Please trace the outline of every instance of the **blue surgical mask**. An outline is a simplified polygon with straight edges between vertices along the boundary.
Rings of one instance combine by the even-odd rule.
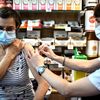
[[[7,32],[9,31],[4,31],[0,30],[0,44],[3,45],[8,45],[12,43],[16,38],[16,34],[15,31],[11,31]]]
[[[98,39],[100,39],[100,24],[97,24],[95,28],[95,34]]]

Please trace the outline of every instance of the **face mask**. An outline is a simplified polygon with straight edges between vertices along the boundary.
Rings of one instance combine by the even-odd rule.
[[[98,39],[100,39],[100,24],[98,25],[96,25],[95,30],[95,34]]]
[[[0,30],[0,44],[3,45],[8,45],[12,43],[16,38],[16,36],[15,31],[11,31],[9,32]]]

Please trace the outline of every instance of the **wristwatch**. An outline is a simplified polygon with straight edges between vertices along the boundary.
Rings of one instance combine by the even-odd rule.
[[[36,70],[39,74],[39,75],[43,74],[45,70],[45,66],[43,65],[44,66],[40,66],[36,68]]]

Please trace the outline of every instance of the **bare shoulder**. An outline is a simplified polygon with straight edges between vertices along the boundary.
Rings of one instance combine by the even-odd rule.
[[[23,42],[24,44],[24,49],[27,50],[34,50],[34,49],[31,44]]]

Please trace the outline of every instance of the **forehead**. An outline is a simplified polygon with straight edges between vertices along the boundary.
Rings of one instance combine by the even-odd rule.
[[[1,18],[0,16],[0,26],[14,26],[15,28],[16,24],[14,18],[9,17],[11,18]]]

